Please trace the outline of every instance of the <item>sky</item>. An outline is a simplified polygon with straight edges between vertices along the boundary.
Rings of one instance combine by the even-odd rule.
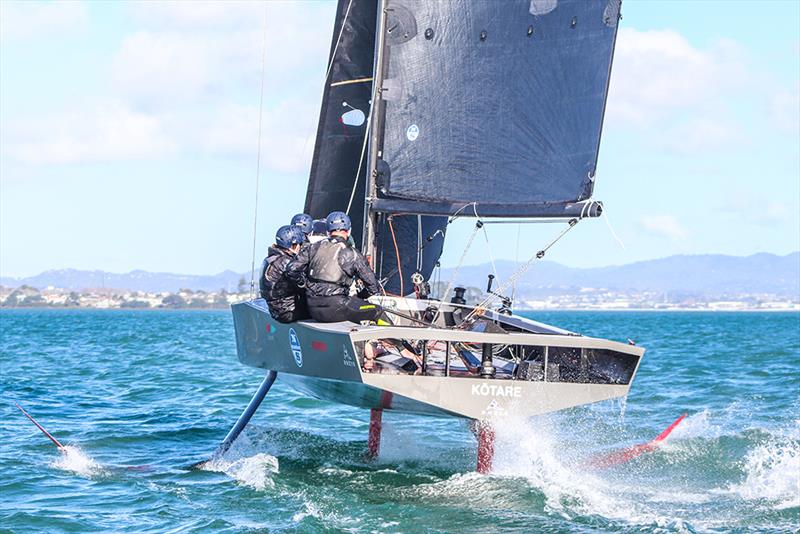
[[[252,255],[256,180],[260,188],[256,242],[258,262],[278,228],[303,207],[336,5],[329,1],[211,2],[42,2],[1,0],[0,5],[0,276],[22,277],[57,268],[98,269],[120,273],[136,269],[193,274],[249,269]],[[621,264],[679,254],[786,254],[800,248],[800,1],[624,1],[593,197],[605,203],[607,218],[584,220],[548,253],[548,258],[577,268]],[[488,241],[477,239],[466,254],[466,265],[493,259],[526,260],[561,229],[555,225],[487,225]],[[450,227],[442,262],[445,267],[458,263],[474,223],[465,219]],[[261,48],[266,49],[260,168],[257,176]]]

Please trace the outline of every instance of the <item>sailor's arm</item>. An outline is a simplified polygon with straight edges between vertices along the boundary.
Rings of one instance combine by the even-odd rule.
[[[374,272],[369,265],[365,257],[353,249],[349,249],[353,251],[353,263],[354,275],[362,281],[366,289],[370,295],[376,295],[381,293],[381,288]]]
[[[304,287],[306,279],[306,272],[310,259],[311,246],[308,246],[301,248],[300,252],[287,264],[285,273],[288,280],[299,287]]]

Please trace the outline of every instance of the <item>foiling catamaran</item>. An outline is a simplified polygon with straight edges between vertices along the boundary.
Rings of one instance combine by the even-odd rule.
[[[268,370],[268,376],[218,451],[225,451],[247,423],[277,376],[300,392],[313,397],[371,409],[369,454],[378,454],[382,410],[473,419],[478,445],[478,471],[490,470],[493,451],[492,423],[507,413],[531,416],[627,395],[645,349],[634,345],[587,337],[515,315],[504,293],[551,245],[584,218],[600,216],[603,205],[591,198],[620,11],[620,0],[339,0],[304,211],[317,218],[345,207],[352,219],[364,222],[352,235],[383,281],[387,295],[371,298],[397,317],[393,326],[367,326],[346,322],[323,324],[309,320],[285,325],[271,318],[264,300],[254,299],[232,305],[238,356],[243,364]],[[486,220],[563,221],[565,228],[494,292],[490,276],[485,301],[468,306],[463,289],[452,285],[436,299],[428,297],[428,282],[441,256],[448,225],[457,217],[475,217],[476,225],[467,248]],[[370,372],[363,370],[367,352],[376,359]]]

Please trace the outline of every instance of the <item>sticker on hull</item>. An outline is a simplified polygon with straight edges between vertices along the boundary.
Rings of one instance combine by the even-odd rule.
[[[289,328],[289,336],[291,351],[292,351],[295,362],[298,367],[302,367],[303,361],[302,351],[299,339],[296,332],[293,328]]]

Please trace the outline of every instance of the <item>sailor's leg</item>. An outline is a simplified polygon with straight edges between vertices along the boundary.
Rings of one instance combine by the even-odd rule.
[[[494,453],[494,440],[495,436],[494,431],[490,423],[483,421],[474,421],[472,425],[472,430],[476,437],[478,443],[477,456],[477,473],[486,474],[490,472],[492,468]]]
[[[378,409],[372,408],[370,414],[370,420],[368,444],[368,457],[374,459],[378,457],[380,447],[382,420],[382,409]]]

